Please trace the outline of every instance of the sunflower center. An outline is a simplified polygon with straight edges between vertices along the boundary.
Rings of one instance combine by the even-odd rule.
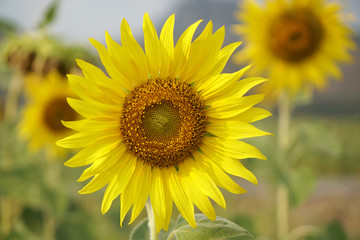
[[[128,151],[137,156],[139,160],[154,167],[163,167],[176,166],[190,156],[198,149],[206,132],[207,119],[205,113],[205,108],[198,95],[189,84],[173,79],[150,79],[145,83],[132,90],[125,99],[121,119],[121,126],[120,130]]]
[[[321,23],[317,17],[311,12],[305,9],[284,12],[279,18],[275,20],[270,30],[270,47],[274,54],[286,61],[296,63],[301,61],[311,56],[319,48],[323,35],[323,28]]]
[[[48,128],[54,132],[59,132],[67,130],[62,124],[61,121],[62,120],[68,121],[75,120],[76,116],[76,114],[73,109],[69,106],[66,100],[66,98],[56,98],[49,102],[45,108],[43,115],[43,119],[45,124]]]

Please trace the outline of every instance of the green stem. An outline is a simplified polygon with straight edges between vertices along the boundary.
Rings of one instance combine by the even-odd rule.
[[[11,218],[12,213],[11,210],[11,199],[9,199],[9,198],[5,196],[1,198],[0,205],[0,214],[1,212],[0,219],[0,227],[1,225],[0,231],[3,235],[7,236],[9,233],[10,232],[12,223]]]
[[[16,118],[18,107],[18,101],[19,97],[22,87],[22,76],[19,72],[15,72],[10,82],[8,89],[6,98],[4,115],[4,119],[8,119],[13,120]]]
[[[55,219],[51,214],[47,213],[46,212],[44,217],[45,219],[43,231],[43,235],[44,239],[51,240],[55,240],[56,223]]]
[[[279,96],[278,103],[278,133],[277,144],[278,142],[277,151],[277,156],[278,166],[283,169],[286,168],[286,155],[288,144],[289,139],[289,135],[290,115],[291,115],[289,99],[287,94],[283,93],[283,94]],[[277,188],[276,210],[277,216],[277,235],[279,240],[284,239],[288,232],[289,227],[288,223],[289,217],[289,209],[288,188],[285,183],[279,182]]]
[[[304,226],[300,226],[292,230],[285,239],[286,240],[298,240],[302,239],[307,236],[311,234],[315,233],[319,231],[319,228],[314,226],[308,225],[302,225]]]
[[[21,213],[22,205],[18,203],[11,197],[5,195],[0,198],[0,235],[4,235],[7,236],[11,232],[14,223],[16,219]],[[18,110],[18,102],[22,87],[22,76],[20,72],[15,72],[12,78],[8,87],[6,98],[4,113],[4,121],[13,121],[16,119]],[[3,158],[0,162],[0,168],[7,171],[11,171],[13,167],[12,154],[13,146],[9,146],[9,148],[5,153]]]
[[[150,240],[158,240],[158,237],[156,229],[155,220],[153,210],[150,202],[146,202],[146,208],[148,216],[148,224],[150,236]]]
[[[276,209],[277,213],[277,231],[278,239],[280,240],[284,239],[288,232],[289,227],[288,224],[288,211],[289,207],[288,198],[288,191],[287,187],[284,183],[280,183],[277,187],[277,199],[276,203],[277,205]]]

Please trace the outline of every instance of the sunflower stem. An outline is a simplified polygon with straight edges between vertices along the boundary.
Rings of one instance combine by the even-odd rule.
[[[158,240],[158,238],[156,228],[154,215],[152,207],[150,202],[146,202],[146,207],[148,218],[148,223],[150,238],[150,240]]]
[[[6,99],[4,113],[4,118],[7,119],[13,120],[15,119],[17,115],[18,105],[19,96],[21,92],[22,86],[22,80],[23,78],[21,74],[17,72],[15,72],[9,84]]]
[[[284,92],[279,96],[278,103],[278,133],[277,144],[278,142],[277,151],[277,156],[278,166],[283,168],[286,167],[286,154],[288,145],[289,135],[289,129],[291,113],[290,107],[289,96]],[[277,225],[277,235],[279,240],[283,240],[288,233],[289,226],[288,224],[289,216],[289,205],[288,192],[289,194],[288,186],[283,182],[279,182],[277,188],[276,203]]]

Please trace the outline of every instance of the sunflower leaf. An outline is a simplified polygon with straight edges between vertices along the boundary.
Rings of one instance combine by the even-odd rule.
[[[195,214],[195,218],[197,226],[197,228],[192,228],[181,215],[179,217],[167,240],[171,240],[175,239],[180,240],[210,240],[221,239],[242,240],[252,238],[252,235],[246,230],[240,226],[224,218],[217,217],[215,221],[209,220],[205,215],[201,214]]]
[[[142,221],[136,226],[132,229],[130,236],[130,240],[149,240],[149,233],[148,220],[147,218]]]

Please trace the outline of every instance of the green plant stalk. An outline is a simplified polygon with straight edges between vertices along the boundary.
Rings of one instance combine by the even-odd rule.
[[[0,232],[6,236],[8,235],[11,229],[12,224],[11,217],[12,214],[11,209],[11,199],[10,199],[5,196],[1,198],[0,205],[0,214],[1,212],[0,219],[0,223],[1,229],[0,227]]]
[[[18,102],[22,87],[23,75],[19,72],[14,72],[13,76],[8,87],[6,98],[4,113],[4,121],[13,121],[16,119],[18,111]],[[0,199],[0,232],[6,236],[8,235],[12,228],[14,223],[14,219],[20,214],[21,210],[21,204],[15,204],[13,198],[6,196],[2,196]],[[13,162],[11,159],[11,154],[6,154],[6,155],[0,165],[0,168],[10,170],[13,168]]]
[[[13,120],[16,118],[18,109],[18,101],[19,97],[22,87],[22,83],[23,79],[22,74],[18,72],[14,72],[14,74],[10,82],[8,89],[6,98],[4,115],[4,119]]]
[[[289,98],[285,92],[278,97],[278,125],[277,148],[277,156],[278,166],[283,169],[287,167],[286,154],[288,145],[289,137],[289,129],[291,114]],[[276,203],[277,225],[277,236],[279,240],[285,239],[285,237],[288,233],[289,229],[288,220],[289,222],[289,192],[288,188],[285,183],[279,181],[277,186]]]
[[[150,201],[146,202],[146,207],[148,218],[148,223],[150,238],[150,240],[158,240],[158,237],[156,229],[155,220],[155,219],[152,207]]]
[[[43,239],[51,240],[55,240],[56,225],[56,221],[54,217],[50,214],[49,213],[45,213],[44,215],[45,223],[44,221],[43,235]]]

